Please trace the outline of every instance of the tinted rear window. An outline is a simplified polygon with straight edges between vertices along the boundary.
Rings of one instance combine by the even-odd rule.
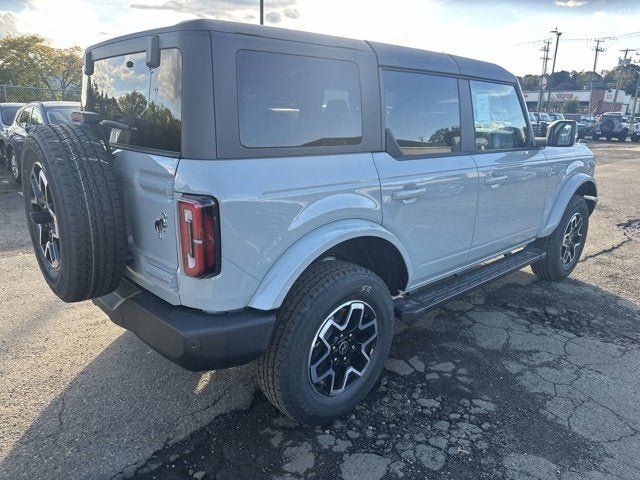
[[[161,53],[161,60],[159,68],[151,69],[145,65],[146,56],[144,52],[109,58],[94,62],[94,75],[85,78],[83,89],[83,109],[101,114],[105,118],[130,125],[132,129],[112,129],[110,138],[111,142],[119,145],[174,152],[179,152],[181,145],[181,99],[182,77],[182,57],[179,49],[163,49]]]
[[[383,75],[385,111],[385,126],[390,130],[404,155],[443,154],[460,151],[460,116],[458,84],[455,78],[405,72],[385,71]]]
[[[357,66],[353,62],[301,56],[250,51],[239,51],[237,58],[237,81],[240,136],[241,144],[246,148],[348,145],[360,144],[362,140],[361,100],[359,78]]]
[[[8,125],[12,124],[16,114],[20,107],[21,106],[6,106],[1,109],[1,117],[3,125]]]

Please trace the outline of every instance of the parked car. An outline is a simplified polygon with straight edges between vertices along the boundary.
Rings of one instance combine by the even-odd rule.
[[[80,102],[58,101],[45,101],[43,102],[34,102],[26,104],[17,111],[13,123],[6,129],[5,151],[9,169],[16,183],[21,183],[21,157],[22,147],[26,137],[33,128],[38,125],[49,125],[71,123],[71,113],[75,110],[80,110]]]
[[[536,136],[542,137],[546,136],[548,127],[552,121],[551,117],[547,113],[543,112],[529,112],[529,116],[530,120],[534,125],[534,129]]]
[[[563,120],[565,120],[565,116],[563,114],[555,112],[549,112],[548,114],[552,121]]]
[[[621,142],[625,142],[629,132],[629,126],[630,126],[628,118],[619,112],[608,112],[601,115],[598,120],[597,124],[592,135],[593,140],[598,140],[603,137],[610,141],[612,138],[616,138]]]
[[[6,141],[6,133],[10,125],[13,123],[16,113],[24,103],[0,103],[0,160],[6,161],[5,151]],[[7,162],[6,164],[7,168],[9,165]]]
[[[630,138],[632,142],[640,142],[640,122],[637,122],[632,125],[632,128]]]
[[[540,278],[557,281],[570,275],[584,248],[590,216],[597,203],[593,153],[583,144],[575,143],[576,122],[555,121],[544,141],[535,139],[516,77],[499,66],[456,56],[382,44],[265,27],[208,20],[193,20],[169,27],[123,36],[87,48],[82,112],[74,115],[82,124],[35,127],[24,144],[23,187],[31,240],[44,277],[57,296],[69,302],[91,299],[116,323],[128,329],[171,361],[194,371],[224,368],[257,360],[258,381],[264,393],[283,413],[300,422],[320,425],[349,412],[372,389],[386,362],[394,331],[394,316],[408,321],[467,291],[529,264]]]

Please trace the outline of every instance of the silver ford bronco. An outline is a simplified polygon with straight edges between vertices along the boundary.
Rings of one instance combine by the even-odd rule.
[[[461,294],[527,265],[541,278],[558,282],[575,268],[586,241],[589,218],[597,203],[594,154],[577,139],[576,121],[557,121],[549,126],[546,139],[536,139],[516,77],[496,65],[455,56],[371,42],[212,20],[193,20],[171,27],[127,35],[89,47],[85,53],[82,110],[73,113],[75,124],[39,126],[31,131],[22,150],[22,185],[31,237],[42,273],[53,291],[67,303],[91,299],[112,319],[172,361],[192,371],[224,368],[257,360],[258,380],[267,398],[286,415],[305,424],[321,424],[350,411],[375,385],[391,347],[395,317],[408,321]]]

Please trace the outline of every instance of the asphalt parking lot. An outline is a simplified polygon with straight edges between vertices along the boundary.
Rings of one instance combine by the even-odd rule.
[[[277,412],[255,388],[254,365],[201,375],[184,372],[117,327],[90,303],[65,305],[52,295],[42,279],[29,245],[18,193],[0,183],[0,478],[259,479],[265,478],[424,479],[640,479],[640,223],[640,145],[589,141],[598,157],[599,206],[592,217],[585,255],[570,280],[556,284],[536,280],[528,268],[431,313],[409,325],[399,323],[389,364],[375,391],[353,414],[321,429],[296,425]]]

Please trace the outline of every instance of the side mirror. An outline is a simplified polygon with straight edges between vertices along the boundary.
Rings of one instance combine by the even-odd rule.
[[[573,120],[559,120],[550,124],[547,130],[547,146],[566,147],[572,147],[576,142],[578,134],[577,122]]]

